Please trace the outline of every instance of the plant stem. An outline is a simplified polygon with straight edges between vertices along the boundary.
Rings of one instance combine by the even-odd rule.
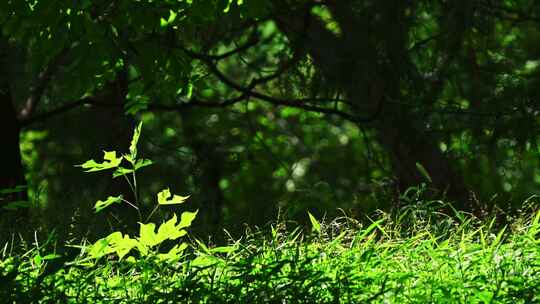
[[[121,200],[137,210],[138,215],[139,217],[139,219],[142,223],[142,215],[139,208],[135,205],[130,202],[129,201],[122,198],[121,199]]]
[[[153,209],[146,219],[145,222],[145,223],[149,221],[152,216],[159,207],[159,204],[157,204]]]
[[[131,190],[134,194],[136,193],[135,189],[133,185],[129,179],[125,174],[121,175],[124,177],[128,184]]]
[[[132,174],[133,180],[134,189],[133,190],[135,198],[135,202],[138,206],[139,204],[139,190],[137,186],[137,182],[135,170],[135,165],[133,165],[133,170]]]

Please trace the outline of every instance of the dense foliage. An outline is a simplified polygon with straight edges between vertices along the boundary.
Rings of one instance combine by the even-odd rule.
[[[14,298],[16,303],[33,302],[280,302],[404,302],[539,302],[538,202],[535,195],[540,187],[540,29],[540,6],[535,0],[245,0],[84,0],[78,1],[0,0],[0,243],[3,247],[0,263],[0,300]],[[350,218],[321,225],[316,218],[335,218],[346,213]],[[291,220],[301,227],[313,226],[312,235],[301,229],[289,230]],[[365,215],[380,212],[372,221]]]
[[[515,207],[538,188],[538,94],[539,8],[534,1],[516,0],[482,1],[257,1],[20,1],[6,0],[0,4],[0,41],[2,53],[1,103],[2,147],[0,189],[29,184],[27,193],[4,195],[4,202],[30,200],[31,211],[10,214],[14,221],[28,226],[30,218],[35,227],[72,227],[75,234],[98,233],[111,225],[119,227],[134,214],[112,209],[108,224],[89,222],[92,205],[104,192],[130,194],[125,184],[84,177],[72,166],[89,155],[98,158],[103,150],[116,150],[127,145],[135,120],[144,120],[148,134],[140,149],[157,162],[147,173],[146,187],[140,194],[150,209],[149,197],[167,185],[191,194],[193,203],[200,209],[200,232],[219,231],[223,226],[239,232],[243,223],[260,224],[275,218],[278,209],[300,220],[306,207],[318,215],[344,207],[354,213],[401,205],[394,194],[426,181],[461,209],[478,213],[497,204]]]

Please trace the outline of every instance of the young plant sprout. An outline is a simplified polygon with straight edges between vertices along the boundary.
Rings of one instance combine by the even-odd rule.
[[[172,194],[169,188],[164,189],[157,194],[157,204],[147,216],[143,217],[140,206],[139,186],[136,173],[142,168],[152,165],[152,160],[139,158],[137,146],[141,133],[142,121],[135,129],[128,154],[121,154],[116,151],[104,151],[103,162],[97,162],[92,159],[78,166],[82,168],[87,172],[96,172],[108,170],[113,170],[112,178],[123,177],[128,184],[134,196],[134,202],[124,199],[123,195],[108,196],[105,200],[99,200],[94,204],[95,213],[99,213],[113,204],[125,204],[138,212],[140,229],[138,237],[132,238],[127,234],[123,235],[118,231],[112,233],[106,237],[99,240],[92,245],[87,250],[90,259],[95,259],[115,253],[121,260],[132,250],[137,250],[141,256],[155,255],[161,259],[176,259],[187,247],[186,243],[177,244],[166,253],[158,253],[159,245],[167,240],[175,240],[187,234],[185,228],[190,227],[198,212],[183,212],[178,220],[176,214],[170,219],[159,226],[156,233],[156,224],[148,222],[159,207],[165,205],[175,205],[183,203],[190,197]],[[121,165],[125,159],[128,166]]]

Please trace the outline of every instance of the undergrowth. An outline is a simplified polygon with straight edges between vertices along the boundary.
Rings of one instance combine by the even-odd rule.
[[[64,261],[52,271],[54,262],[62,259],[52,251],[47,253],[46,248],[51,246],[37,244],[22,254],[10,254],[8,245],[4,247],[0,264],[0,298],[10,303],[540,303],[540,212],[531,212],[501,228],[495,228],[495,219],[480,221],[469,215],[448,217],[442,214],[421,212],[422,208],[410,208],[392,215],[382,213],[367,225],[345,217],[326,223],[320,223],[312,216],[313,229],[310,233],[298,227],[291,230],[286,223],[278,223],[265,229],[248,232],[239,240],[230,240],[229,246],[209,248],[195,238],[189,241],[190,249],[179,253],[177,260],[160,259],[157,255],[140,255],[132,259],[123,259],[110,255],[89,261],[84,250],[70,260]]]
[[[80,166],[88,172],[112,171],[113,178],[123,177],[134,193],[132,202],[116,194],[94,204],[96,214],[111,205],[121,204],[136,210],[139,216],[139,233],[134,236],[116,231],[92,243],[83,240],[76,244],[58,244],[52,234],[46,241],[36,238],[30,243],[16,239],[5,244],[0,252],[0,302],[5,303],[319,303],[540,303],[540,210],[532,208],[523,211],[521,217],[501,220],[495,216],[481,220],[472,215],[456,211],[444,202],[426,200],[421,197],[422,188],[412,189],[402,196],[407,206],[391,214],[382,212],[361,222],[348,217],[319,222],[310,212],[311,231],[285,221],[280,221],[266,228],[249,230],[239,239],[230,238],[227,246],[211,247],[189,235],[187,229],[196,218],[197,212],[183,212],[179,218],[175,215],[158,225],[150,221],[156,208],[182,204],[189,197],[176,195],[165,189],[157,194],[155,208],[148,214],[141,213],[136,171],[153,163],[139,157],[136,145],[141,132],[140,124],[136,129],[128,153],[117,156],[117,151],[105,152],[102,163],[90,160]]]

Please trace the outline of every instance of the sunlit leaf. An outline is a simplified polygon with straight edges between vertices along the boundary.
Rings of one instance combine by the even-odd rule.
[[[203,252],[207,254],[210,254],[211,253],[209,248],[201,241],[197,239],[195,239],[196,243],[198,244],[200,249],[202,249]]]
[[[312,225],[312,229],[318,233],[320,233],[321,229],[321,225],[320,224],[314,216],[309,212],[308,213],[308,214],[310,221]]]
[[[154,223],[150,223],[146,224],[140,223],[140,227],[139,242],[144,245],[150,247],[152,247],[160,243],[160,242],[156,233],[155,232],[155,225]]]
[[[232,4],[235,2],[235,0],[229,0],[227,5],[225,9],[223,11],[224,13],[228,13]],[[243,4],[243,0],[236,0],[236,4],[236,5],[241,6]]]
[[[43,260],[51,260],[56,259],[62,257],[62,255],[56,254],[48,254],[42,257]]]
[[[129,161],[132,163],[136,160],[137,156],[137,145],[140,137],[142,125],[142,123],[141,121],[135,129],[134,132],[129,149],[130,155]]]
[[[189,196],[172,195],[169,188],[163,190],[157,194],[158,204],[163,205],[167,205],[180,204],[184,202]]]
[[[172,10],[169,10],[169,16],[167,20],[163,18],[160,18],[160,25],[161,27],[165,27],[172,23],[176,19],[177,15],[177,13]]]
[[[138,159],[135,164],[135,168],[134,169],[135,171],[141,168],[152,165],[154,163],[151,160],[147,159]]]
[[[112,243],[114,250],[120,259],[121,259],[126,255],[134,248],[138,245],[138,241],[134,239],[130,238],[130,236],[126,234],[121,238],[115,239],[113,243]]]
[[[105,170],[115,168],[119,166],[122,160],[122,156],[118,157],[116,155],[116,151],[104,151],[104,155],[103,157],[104,161],[102,163],[98,163],[92,159],[86,162],[81,165],[76,166],[81,167],[87,172],[93,172]]]
[[[238,249],[237,246],[221,246],[219,247],[215,247],[210,249],[210,252],[215,253],[227,253],[227,254],[235,251]]]
[[[191,262],[191,266],[194,267],[199,267],[203,268],[204,267],[208,267],[211,265],[213,265],[219,262],[217,258],[212,256],[213,255],[202,255],[204,256],[199,256],[192,260]]]
[[[42,263],[42,259],[41,255],[37,254],[36,254],[33,259],[35,266],[39,268],[39,266],[40,268]]]
[[[182,213],[179,225],[176,227],[181,228],[185,228],[191,226],[192,221],[195,219],[198,212],[198,210],[194,212],[187,212],[187,211]]]
[[[162,260],[166,260],[170,262],[176,261],[180,258],[182,253],[188,246],[186,243],[181,243],[183,244],[176,245],[166,253],[164,254],[159,254],[157,255],[158,259]]]
[[[131,173],[135,170],[122,167],[118,167],[113,173],[113,178],[114,178],[126,175]]]
[[[131,239],[127,233],[124,237],[121,232],[113,232],[108,236],[95,242],[90,248],[88,255],[93,258],[97,259],[106,255],[114,253],[121,259],[134,248],[138,245],[137,240]]]
[[[537,238],[536,237],[536,235],[540,230],[540,211],[537,211],[535,215],[527,232],[528,235],[533,239]]]
[[[136,257],[130,256],[124,260],[126,262],[132,264],[136,263],[137,260],[134,258]]]
[[[120,196],[109,196],[105,201],[99,200],[96,203],[94,207],[95,211],[95,213],[97,213],[111,205],[115,203],[118,203],[122,201],[122,195],[118,195]]]
[[[157,238],[160,243],[167,239],[174,240],[187,234],[186,230],[181,230],[181,227],[180,227],[176,225],[177,221],[177,218],[175,213],[172,218],[166,222],[160,225],[158,229]]]
[[[89,256],[95,259],[97,259],[115,251],[109,245],[113,239],[117,238],[118,236],[121,237],[121,233],[119,232],[115,232],[111,234],[108,237],[100,239],[97,241],[89,248],[88,253]]]

